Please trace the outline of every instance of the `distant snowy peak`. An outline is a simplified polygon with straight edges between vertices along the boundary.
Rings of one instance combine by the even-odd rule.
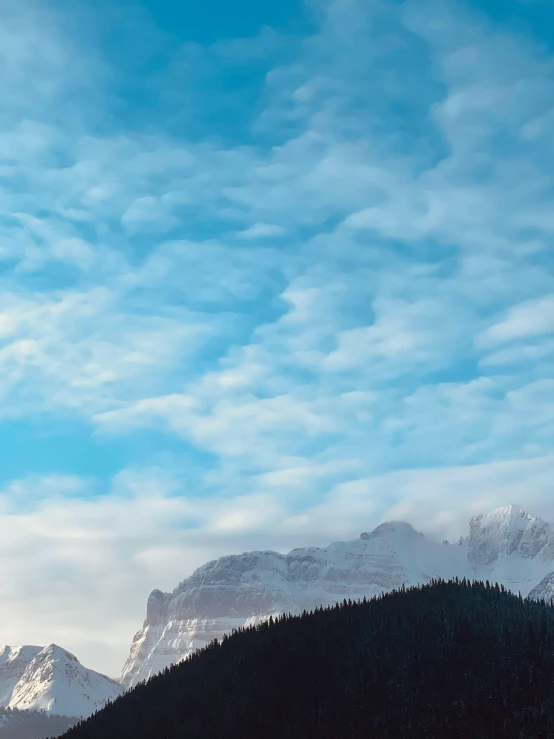
[[[187,656],[197,649],[237,627],[258,623],[273,615],[285,612],[296,613],[349,598],[370,597],[399,587],[429,582],[432,578],[466,577],[500,582],[507,588],[525,595],[544,579],[545,587],[554,583],[545,579],[554,569],[554,527],[512,504],[475,517],[470,521],[468,537],[460,539],[459,546],[448,546],[428,538],[404,521],[387,521],[352,541],[333,543],[326,547],[297,548],[286,555],[266,550],[227,556],[207,563],[178,585],[172,593],[152,592],[147,604],[147,612],[143,627],[135,636],[120,679],[127,688]]]
[[[6,647],[0,656],[0,676],[1,706],[16,709],[37,709],[71,717],[86,717],[102,706],[107,700],[117,697],[122,689],[118,682],[84,667],[73,654],[54,644],[43,648],[34,646],[16,647]]]
[[[545,561],[554,560],[554,526],[528,513],[519,506],[511,505],[472,518],[470,524],[468,561],[475,567],[490,565],[502,558],[516,553],[523,558],[539,558]]]
[[[408,523],[399,521],[389,521],[379,525],[369,533],[365,532],[361,534],[360,538],[363,540],[368,540],[376,538],[397,537],[410,538],[423,535],[416,531],[412,525]]]
[[[234,628],[259,622],[273,615],[285,612],[297,613],[347,598],[370,597],[408,582],[428,582],[431,578],[465,574],[465,550],[459,547],[445,547],[426,538],[405,522],[389,522],[353,541],[333,543],[326,547],[298,548],[286,554],[269,551],[258,551],[226,556],[203,565],[178,585],[172,593],[152,592],[148,600],[146,617],[142,630],[135,636],[121,679],[125,687],[129,687],[187,656],[191,652]]]

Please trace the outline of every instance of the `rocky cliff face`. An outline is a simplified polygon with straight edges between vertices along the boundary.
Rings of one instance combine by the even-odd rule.
[[[19,710],[36,709],[71,717],[86,717],[102,706],[109,699],[114,699],[123,689],[118,682],[85,667],[70,653],[54,644],[44,648],[35,646],[13,647],[6,647],[0,656],[0,688],[1,706]]]
[[[122,684],[129,687],[187,656],[196,649],[238,627],[255,623],[282,612],[296,613],[347,598],[369,597],[401,586],[427,582],[433,578],[465,577],[500,581],[508,588],[526,594],[554,568],[553,527],[527,513],[517,506],[508,506],[471,520],[469,535],[458,544],[448,545],[430,540],[403,522],[387,522],[354,541],[333,543],[327,547],[297,549],[285,555],[268,551],[224,557],[201,567],[169,594],[155,590],[148,599],[146,619],[133,641],[128,659],[122,671]]]

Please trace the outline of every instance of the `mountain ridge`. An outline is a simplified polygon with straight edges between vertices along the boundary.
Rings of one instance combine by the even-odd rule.
[[[528,513],[521,506],[509,505],[470,518],[468,535],[460,539],[459,543],[446,546],[427,537],[404,521],[388,521],[350,541],[332,543],[326,547],[299,547],[286,554],[269,551],[257,551],[225,556],[204,564],[179,583],[170,594],[155,589],[148,597],[146,619],[134,638],[121,675],[121,682],[127,688],[184,658],[200,647],[238,627],[252,625],[284,612],[297,613],[324,605],[330,605],[345,598],[356,599],[376,595],[401,586],[425,583],[434,578],[465,577],[498,581],[512,591],[528,594],[554,570],[554,526]]]
[[[69,717],[78,718],[87,716],[105,704],[107,700],[116,698],[123,690],[119,682],[88,668],[84,667],[72,653],[53,643],[45,647],[28,645],[17,647],[6,646],[0,656],[0,707],[18,710],[39,710]]]

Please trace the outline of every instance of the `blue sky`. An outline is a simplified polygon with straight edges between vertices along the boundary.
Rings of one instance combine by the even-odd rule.
[[[2,583],[0,638],[7,642],[61,643],[95,668],[117,675],[152,588],[169,589],[209,557],[252,548],[286,549],[354,536],[389,518],[407,519],[430,535],[458,537],[472,514],[513,502],[554,521],[554,256],[554,144],[554,10],[548,1],[308,0],[182,3],[48,0],[22,3],[4,0],[0,33],[0,73],[4,85],[0,110],[0,495]]]

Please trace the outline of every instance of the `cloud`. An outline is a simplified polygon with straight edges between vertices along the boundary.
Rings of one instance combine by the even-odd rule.
[[[496,344],[548,334],[554,333],[554,296],[549,295],[539,299],[524,302],[509,309],[505,318],[497,323],[493,324],[482,336],[481,340],[483,343]]]
[[[15,418],[34,414],[62,412],[72,410],[87,417],[92,413],[144,393],[145,388],[171,375],[181,356],[211,337],[215,325],[200,315],[179,308],[166,315],[142,315],[126,311],[118,302],[118,296],[104,287],[84,292],[72,290],[23,297],[5,292],[0,300],[1,329],[0,342],[0,366],[2,370],[0,393],[3,399],[1,416]]]
[[[287,548],[352,536],[391,516],[451,538],[464,532],[468,514],[516,501],[551,519],[554,353],[552,343],[553,146],[548,134],[553,112],[553,51],[533,37],[462,3],[410,0],[406,2],[312,1],[313,27],[296,34],[266,30],[254,37],[193,45],[165,36],[141,15],[138,37],[110,45],[109,20],[79,7],[61,15],[55,4],[8,4],[0,55],[0,71],[8,81],[0,118],[1,198],[0,227],[0,436],[39,418],[54,440],[81,423],[99,469],[112,449],[121,472],[82,479],[71,456],[46,477],[32,458],[21,480],[4,473],[0,510],[9,531],[0,548],[5,566],[5,640],[60,641],[92,665],[115,672],[140,621],[145,597],[152,587],[170,588],[206,558],[253,547]]]
[[[275,224],[257,223],[242,231],[237,234],[237,236],[242,239],[249,240],[255,240],[261,238],[265,238],[283,235],[286,233],[286,229],[281,226]]]
[[[376,365],[383,363],[386,375],[410,372],[415,364],[448,362],[448,346],[463,330],[464,315],[458,308],[449,316],[444,302],[424,298],[411,302],[399,299],[393,300],[384,298],[373,302],[375,317],[372,325],[340,332],[337,337],[338,348],[330,353],[325,361],[325,366],[332,370],[342,370],[354,367],[372,366],[375,372]]]
[[[126,210],[123,214],[121,219],[123,224],[129,232],[134,233],[165,232],[170,230],[180,222],[173,216],[172,216],[161,200],[152,196],[147,196],[136,199]]]

